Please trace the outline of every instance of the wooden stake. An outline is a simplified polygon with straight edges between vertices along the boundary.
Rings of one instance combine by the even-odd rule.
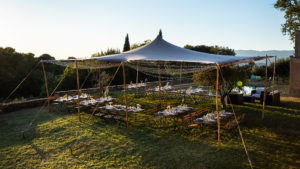
[[[262,119],[264,119],[265,105],[266,105],[265,101],[266,103],[266,95],[267,91],[266,93],[267,83],[267,61],[268,57],[266,54],[266,58],[265,73],[265,80],[264,84],[265,82],[264,87],[264,93],[263,104]]]
[[[275,81],[276,67],[276,55],[274,58],[273,72],[272,85],[272,103],[274,106],[274,93]]]
[[[220,150],[221,139],[220,138],[220,119],[219,110],[218,99],[218,95],[219,79],[219,65],[216,66],[217,70],[216,68],[217,72],[216,87],[216,105],[217,117],[218,133],[218,150]]]
[[[126,81],[126,77],[125,72],[124,63],[122,63],[123,74],[124,88],[124,94],[126,109],[126,124],[127,132],[129,135],[129,131],[128,116],[128,107],[127,96]]]
[[[182,64],[181,62],[180,69],[180,94],[182,91]]]
[[[48,111],[50,112],[51,111],[50,106],[50,100],[49,95],[47,82],[47,78],[44,66],[44,64],[45,63],[41,62],[42,66],[42,68],[44,76],[45,85],[47,97],[48,105]]]
[[[80,95],[81,95],[80,91],[80,87],[78,86],[80,86],[79,81],[79,77],[78,66],[77,61],[75,61],[76,69],[77,82],[78,96],[77,104],[78,108],[78,116],[79,122],[81,122],[80,111],[80,103],[79,105],[80,99]]]

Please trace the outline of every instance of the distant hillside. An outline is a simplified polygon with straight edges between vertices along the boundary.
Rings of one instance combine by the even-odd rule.
[[[236,54],[236,56],[263,56],[267,55],[272,56],[277,56],[277,58],[287,58],[292,55],[294,55],[294,50],[269,50],[265,51],[249,50],[235,50]],[[266,62],[262,61],[258,61],[260,62],[256,62],[256,64],[263,64]]]

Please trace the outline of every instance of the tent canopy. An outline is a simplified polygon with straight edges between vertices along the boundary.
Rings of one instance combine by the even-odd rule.
[[[120,65],[120,63],[125,63],[135,69],[135,63],[139,63],[142,67],[151,67],[150,69],[148,68],[144,71],[154,72],[153,66],[157,64],[163,64],[175,67],[178,66],[178,63],[184,63],[183,68],[189,72],[200,70],[204,68],[210,67],[217,64],[221,66],[243,63],[265,59],[265,56],[246,57],[222,55],[212,54],[201,52],[199,52],[179,47],[168,42],[163,39],[159,34],[152,42],[146,45],[136,49],[118,54],[97,57],[85,59],[65,60],[42,60],[41,62],[51,63],[59,65],[74,68],[76,67],[75,61],[76,63],[77,61],[79,69],[91,69],[106,68],[115,67]],[[176,71],[176,68],[173,70]],[[172,71],[171,69],[168,70]]]
[[[176,46],[166,41],[159,35],[152,42],[146,45],[136,49],[118,54],[111,55],[92,58],[90,59],[93,60],[112,62],[186,62],[190,63],[213,64],[227,64],[242,63],[259,60],[266,57],[257,56],[259,57],[244,57],[232,56],[212,54],[201,52],[194,51]]]

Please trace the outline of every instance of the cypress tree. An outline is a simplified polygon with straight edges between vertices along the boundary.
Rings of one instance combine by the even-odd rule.
[[[162,30],[160,28],[159,33],[159,35],[162,39]]]
[[[127,33],[125,40],[124,47],[123,48],[123,52],[129,51],[130,50],[130,46],[128,34]]]

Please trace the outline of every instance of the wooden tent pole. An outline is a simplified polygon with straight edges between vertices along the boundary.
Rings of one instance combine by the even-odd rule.
[[[138,80],[139,70],[139,66],[137,62],[137,67],[136,72],[137,70],[136,79],[136,86],[138,84]]]
[[[78,116],[79,122],[81,122],[80,111],[80,103],[79,105],[80,99],[80,94],[81,96],[80,91],[79,77],[78,66],[77,62],[75,59],[76,71],[77,83],[78,95],[77,104],[78,112]]]
[[[182,91],[182,64],[181,62],[180,69],[180,94]]]
[[[272,85],[272,103],[274,106],[274,93],[275,81],[276,67],[276,55],[274,58],[273,72]]]
[[[99,87],[100,96],[103,96],[103,88],[101,80],[101,71],[99,67],[98,72],[98,81],[99,85],[98,83]]]
[[[45,85],[47,97],[48,105],[48,111],[50,112],[51,111],[50,106],[50,100],[49,95],[47,82],[47,78],[44,66],[44,64],[45,63],[41,62],[42,66],[42,68],[44,76]]]
[[[124,63],[122,63],[123,76],[124,88],[124,94],[126,109],[126,124],[127,132],[129,135],[129,131],[128,116],[128,109],[127,94],[126,81],[126,77],[125,72]]]
[[[216,105],[217,117],[218,133],[218,150],[220,150],[220,145],[221,141],[220,136],[220,120],[219,109],[218,100],[218,96],[219,80],[219,65],[217,65],[216,68],[217,72],[216,85]]]
[[[267,72],[268,74],[267,69],[267,61],[268,57],[266,54],[266,60],[265,71],[265,75],[264,90],[263,105],[262,115],[262,119],[264,119],[264,115],[266,102],[266,96],[267,90],[266,92],[267,84]]]
[[[160,70],[160,66],[158,63],[158,73],[159,87],[159,99],[161,96],[161,83]]]

